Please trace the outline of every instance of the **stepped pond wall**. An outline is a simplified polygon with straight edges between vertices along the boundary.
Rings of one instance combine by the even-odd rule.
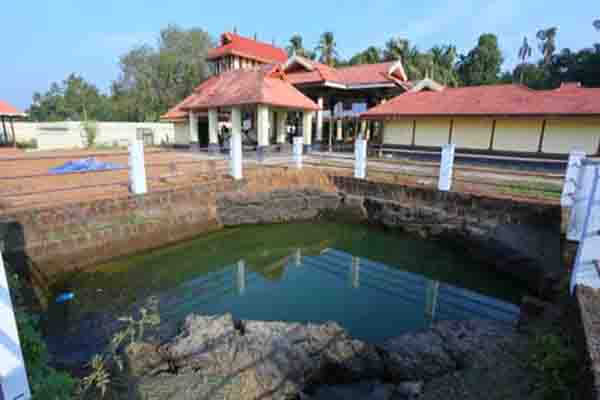
[[[468,250],[478,246],[484,251],[472,252],[520,276],[522,271],[538,268],[552,259],[555,251],[560,255],[560,228],[561,214],[559,205],[533,203],[451,192],[444,193],[428,188],[403,186],[399,184],[355,179],[335,170],[305,168],[301,170],[278,167],[245,170],[245,180],[234,181],[224,176],[209,182],[119,199],[109,199],[37,209],[33,208],[0,217],[0,244],[6,256],[20,264],[25,256],[33,271],[44,276],[85,267],[114,258],[178,242],[221,227],[244,224],[269,223],[314,218],[325,211],[344,210],[374,223],[415,232],[425,237],[438,237],[464,244]]]

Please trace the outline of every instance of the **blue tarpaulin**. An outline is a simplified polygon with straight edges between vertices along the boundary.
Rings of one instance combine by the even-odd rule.
[[[88,172],[92,171],[115,170],[124,169],[124,166],[116,163],[111,163],[99,161],[92,157],[83,159],[69,161],[62,165],[61,166],[49,169],[50,174],[64,174],[76,172]]]

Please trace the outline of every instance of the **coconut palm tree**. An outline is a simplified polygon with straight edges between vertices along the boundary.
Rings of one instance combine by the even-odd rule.
[[[333,32],[328,31],[323,33],[320,38],[318,46],[314,50],[320,54],[319,60],[324,63],[330,66],[334,66],[336,57],[338,55],[336,47],[337,45],[334,36]]]
[[[553,55],[556,50],[556,37],[558,29],[557,27],[549,27],[551,28],[543,29],[538,31],[536,36],[539,41],[539,47],[544,57],[544,64],[549,65],[551,61]]]
[[[406,58],[407,53],[410,49],[410,43],[408,40],[400,38],[392,38],[386,42],[383,56],[386,61],[393,61],[397,60],[401,58]]]
[[[528,58],[529,59],[532,55],[532,49],[528,43],[527,37],[524,37],[523,43],[520,49],[519,48],[518,56],[521,61],[522,66],[526,64]],[[524,74],[524,68],[520,68],[520,82],[522,85],[524,77],[523,72]]]
[[[288,47],[287,45],[286,51],[287,49],[289,55],[291,56],[297,54],[301,54],[303,51],[303,41],[302,37],[298,34],[294,34],[290,39],[289,41],[290,43]]]

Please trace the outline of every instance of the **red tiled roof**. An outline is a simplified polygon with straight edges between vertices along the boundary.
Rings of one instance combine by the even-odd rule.
[[[287,52],[282,49],[266,43],[247,38],[231,32],[227,32],[221,35],[221,46],[220,46],[209,51],[207,59],[212,60],[228,55],[235,55],[256,60],[265,63],[271,63],[276,62],[283,63],[289,58]]]
[[[4,101],[0,100],[0,116],[22,117],[26,116],[25,115],[25,114],[21,112],[17,109],[11,105]]]
[[[205,110],[210,108],[260,104],[308,110],[318,110],[319,106],[287,82],[279,71],[279,67],[271,64],[258,69],[229,71],[210,78],[197,87],[192,95],[187,98],[175,108],[180,111],[197,110]]]
[[[335,69],[324,64],[296,56],[303,62],[309,64],[313,69],[312,71],[302,68],[297,68],[286,72],[289,81],[295,84],[301,84],[329,82],[344,85],[355,85],[385,83],[391,82],[395,79],[399,81],[405,81],[405,76],[395,70],[393,76],[389,75],[390,68],[397,62],[388,62],[373,64],[365,64],[339,68]]]
[[[408,92],[400,95],[384,104],[379,105],[362,114],[363,118],[371,119],[413,116],[443,116],[447,115],[466,116],[501,115],[523,116],[546,115],[600,115],[600,89],[582,88],[575,85],[569,85],[553,90],[536,91],[520,85],[492,85],[446,89],[438,92],[434,91]]]

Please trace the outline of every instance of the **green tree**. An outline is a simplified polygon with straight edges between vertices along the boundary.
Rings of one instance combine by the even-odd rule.
[[[172,106],[191,93],[196,86],[208,77],[208,68],[206,58],[208,51],[213,45],[209,35],[201,29],[195,28],[187,30],[174,25],[170,25],[160,32],[158,43],[156,47],[147,45],[137,46],[121,57],[120,62],[121,75],[112,85],[113,110],[117,120],[152,121],[157,119]]]
[[[459,78],[456,70],[457,54],[456,46],[450,45],[445,45],[443,46],[434,46],[430,51],[432,59],[432,78],[445,85],[455,87],[459,85]]]
[[[107,120],[111,119],[111,114],[110,105],[108,97],[100,92],[97,87],[92,84],[87,82],[83,77],[75,74],[70,74],[62,83],[51,83],[49,90],[45,93],[36,92],[33,96],[33,103],[28,110],[29,118],[35,121],[50,121],[48,122],[71,120],[76,121],[92,119],[97,120]]]
[[[518,56],[521,61],[521,65],[525,65],[526,64],[528,59],[532,56],[532,49],[529,45],[528,42],[527,37],[524,37],[522,46],[520,48],[518,54]],[[524,76],[523,75],[525,69],[523,67],[520,71],[519,80],[520,78],[520,83],[523,83]]]
[[[548,66],[551,62],[552,57],[556,49],[556,39],[558,28],[556,27],[549,27],[551,28],[542,29],[537,32],[536,36],[539,42],[539,48],[542,54],[543,54],[544,62]]]
[[[593,25],[596,30],[600,31],[600,19],[598,19],[593,21]]]
[[[308,58],[312,60],[316,59],[316,54],[313,52],[303,47],[303,39],[301,35],[295,34],[290,38],[289,42],[290,44],[286,47],[287,53],[288,51],[289,56],[297,55]]]
[[[381,62],[383,58],[382,51],[378,48],[374,46],[370,46],[365,50],[353,56],[348,62],[349,65],[366,64],[372,64]]]
[[[337,44],[335,40],[333,32],[328,31],[323,33],[320,38],[319,43],[315,49],[316,52],[319,53],[319,58],[320,62],[330,66],[335,66],[336,60],[338,56],[337,48]]]
[[[549,71],[544,64],[541,62],[537,64],[529,63],[521,63],[515,68],[512,74],[512,82],[518,82],[530,88],[539,90],[544,89],[549,89],[551,86]]]
[[[468,86],[477,85],[487,85],[499,82],[499,76],[503,58],[499,48],[497,37],[493,34],[487,33],[480,36],[476,47],[471,50],[467,55],[462,55],[459,60],[457,69],[460,79],[463,84]]]

